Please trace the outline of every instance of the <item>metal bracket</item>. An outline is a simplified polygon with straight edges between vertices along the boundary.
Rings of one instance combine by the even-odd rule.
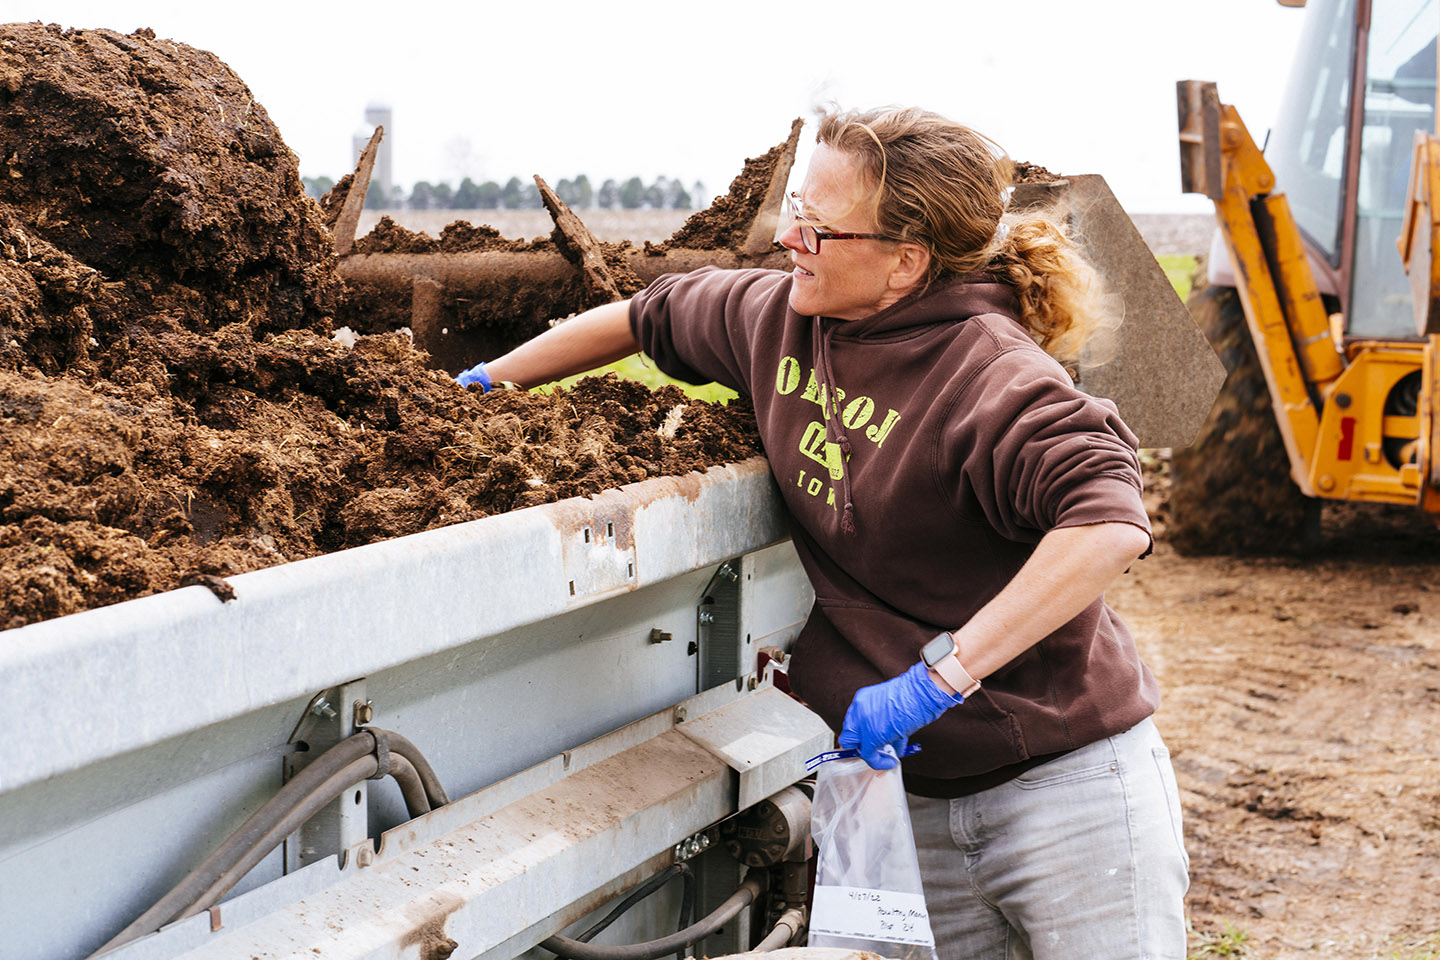
[[[348,858],[347,852],[361,843],[369,843],[368,804],[368,786],[363,781],[328,805],[287,838],[284,844],[285,873],[293,872],[311,863],[336,855]],[[284,779],[288,781],[325,750],[356,732],[357,709],[343,709],[345,704],[366,704],[365,681],[361,678],[318,693],[307,704],[291,735],[290,743],[306,747],[289,752],[284,761]],[[377,752],[388,771],[388,750],[382,739],[377,737]]]
[[[698,683],[701,691],[724,683],[741,680],[748,665],[748,658],[744,656],[742,648],[750,639],[741,637],[741,568],[743,560],[737,559],[722,562],[707,585],[697,610],[697,638],[700,657]]]
[[[306,738],[311,728],[319,721],[334,720],[337,715],[331,700],[332,690],[322,690],[313,697],[302,712],[286,742],[292,745]]]
[[[796,766],[803,770],[806,758],[830,747],[833,734],[816,714],[789,696],[770,686],[749,694],[730,706],[709,712],[676,728],[686,736],[720,758],[739,774],[738,810],[746,810],[802,777],[795,775]]]

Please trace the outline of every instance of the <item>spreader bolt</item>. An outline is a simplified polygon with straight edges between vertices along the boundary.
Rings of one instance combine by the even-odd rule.
[[[681,861],[690,859],[709,848],[712,841],[708,835],[701,833],[687,838],[676,845],[674,852],[676,859]]]

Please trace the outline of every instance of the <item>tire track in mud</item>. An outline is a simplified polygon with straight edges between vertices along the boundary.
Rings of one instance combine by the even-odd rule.
[[[1156,720],[1171,747],[1182,795],[1192,880],[1187,907],[1198,942],[1232,925],[1248,933],[1253,956],[1360,958],[1383,957],[1434,935],[1440,924],[1440,755],[1440,597],[1431,591],[1440,562],[1382,550],[1338,552],[1348,541],[1338,536],[1329,551],[1311,560],[1182,558],[1164,543],[1110,591],[1109,599],[1129,624],[1161,684],[1163,702]],[[1417,514],[1410,530],[1419,540],[1415,555],[1436,554],[1434,533]]]

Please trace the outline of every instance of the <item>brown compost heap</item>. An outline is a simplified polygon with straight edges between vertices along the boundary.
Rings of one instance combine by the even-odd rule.
[[[301,189],[296,158],[243,82],[213,55],[141,31],[72,30],[36,23],[0,26],[0,509],[0,630],[177,587],[186,577],[223,576],[645,479],[743,459],[759,452],[753,419],[743,403],[722,407],[688,401],[676,388],[650,389],[614,378],[592,379],[556,395],[466,391],[427,364],[402,332],[378,332],[346,347],[331,336],[347,301],[320,208]]]

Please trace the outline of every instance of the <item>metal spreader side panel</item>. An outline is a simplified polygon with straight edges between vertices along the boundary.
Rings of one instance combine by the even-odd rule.
[[[702,677],[715,674],[697,613],[726,562],[754,573],[732,599],[749,635],[788,647],[812,600],[786,536],[776,491],[762,460],[686,476],[648,481],[599,495],[520,511],[231,578],[237,598],[227,604],[194,587],[0,633],[0,719],[15,736],[0,775],[0,930],[21,931],[17,956],[83,957],[140,914],[279,788],[302,721],[318,695],[328,695],[345,720],[362,700],[373,725],[402,732],[426,754],[452,799],[480,790],[702,692]],[[294,851],[277,850],[228,895],[287,897],[304,887]],[[373,781],[361,794],[360,817],[372,836],[406,819],[394,781]],[[756,664],[741,656],[728,695],[740,695]],[[312,864],[333,852],[319,849],[303,858]]]

